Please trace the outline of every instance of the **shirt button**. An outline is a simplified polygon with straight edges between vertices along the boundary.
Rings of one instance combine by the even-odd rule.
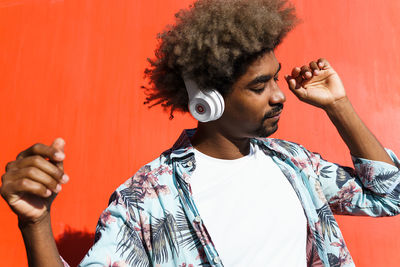
[[[219,264],[217,263],[221,263],[221,259],[217,256],[213,258],[214,263]]]
[[[200,216],[196,216],[194,220],[199,223],[201,222],[201,217]]]
[[[193,164],[192,161],[188,161],[187,164],[189,167],[192,167]]]

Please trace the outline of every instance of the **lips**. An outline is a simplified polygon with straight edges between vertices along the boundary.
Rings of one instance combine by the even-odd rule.
[[[269,111],[264,115],[263,121],[268,119],[275,118],[275,119],[280,117],[281,112],[282,113],[284,105],[280,103],[275,106]]]
[[[282,113],[282,110],[280,110],[280,111],[268,116],[264,117],[264,119],[279,118],[281,113]]]
[[[271,118],[275,117],[280,116],[281,112],[279,112],[275,114],[269,117]]]

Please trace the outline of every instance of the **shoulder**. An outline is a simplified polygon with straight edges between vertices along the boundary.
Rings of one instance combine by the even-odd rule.
[[[156,206],[157,199],[166,202],[174,202],[174,198],[178,194],[174,178],[176,165],[185,170],[180,172],[181,177],[194,168],[192,160],[193,155],[188,135],[192,131],[184,131],[171,148],[161,153],[157,158],[141,167],[137,172],[117,188],[110,200],[110,204],[117,202],[124,203],[126,208],[133,205],[138,209],[143,210],[147,208]]]
[[[122,184],[118,187],[116,191],[121,191],[128,188],[132,188],[133,184],[144,186],[148,183],[155,186],[155,184],[162,183],[163,178],[167,176],[172,176],[172,165],[167,153],[166,155],[165,152],[158,157],[152,161],[146,164],[139,168],[139,170],[130,177]]]
[[[137,211],[143,211],[154,205],[154,202],[161,198],[168,202],[176,194],[172,176],[173,170],[172,165],[168,159],[167,155],[163,153],[157,158],[141,167],[135,174],[130,177],[114,191],[109,200],[109,206],[118,206],[124,210],[129,209],[129,207],[133,208]]]

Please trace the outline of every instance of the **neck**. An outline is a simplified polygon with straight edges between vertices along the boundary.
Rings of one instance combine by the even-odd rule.
[[[217,127],[211,122],[207,123],[198,123],[198,127],[195,134],[191,139],[191,142],[194,147],[201,152],[207,155],[215,158],[226,159],[231,160],[240,158],[249,154],[250,148],[250,139],[246,137],[234,137],[232,134],[224,132]]]

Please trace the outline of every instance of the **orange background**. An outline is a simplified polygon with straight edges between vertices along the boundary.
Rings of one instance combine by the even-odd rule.
[[[168,23],[173,23],[173,13],[189,4],[191,0],[95,0],[89,1],[0,0],[0,166],[4,166],[22,150],[37,142],[50,144],[55,137],[62,136],[66,141],[65,171],[71,178],[53,205],[52,220],[55,235],[62,254],[74,266],[88,249],[99,214],[106,207],[108,198],[116,187],[137,171],[139,167],[153,159],[170,146],[183,128],[193,127],[197,124],[189,115],[176,114],[174,121],[159,107],[149,109],[143,105],[144,95],[140,87],[143,83],[143,70],[147,66],[146,57],[152,57],[156,44],[155,35]],[[385,145],[400,154],[400,139],[396,134],[400,133],[400,15],[400,1],[353,0],[322,1],[318,0],[295,0],[295,4],[303,23],[294,30],[277,50],[277,56],[283,66],[281,76],[288,73],[291,68],[322,56],[328,58],[341,76],[351,100],[365,122]],[[357,266],[399,267],[400,257],[400,217],[374,219],[353,217],[338,217],[338,221]],[[346,148],[324,113],[298,101],[290,94],[282,78],[280,83],[288,98],[276,137],[301,143],[311,150],[319,152],[332,161],[349,164],[350,160]],[[4,201],[0,201],[1,226],[0,231],[0,257],[2,266],[26,266],[25,252],[16,219]]]

